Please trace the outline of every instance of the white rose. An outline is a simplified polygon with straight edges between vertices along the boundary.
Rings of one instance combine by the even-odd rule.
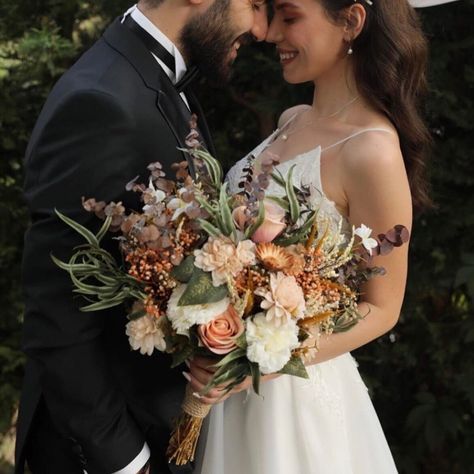
[[[230,299],[226,297],[219,301],[214,303],[210,303],[199,305],[194,305],[178,306],[178,303],[187,286],[184,284],[176,286],[168,302],[167,313],[167,317],[178,334],[189,336],[189,330],[193,325],[202,324],[207,324],[227,309],[230,303]]]
[[[295,320],[290,320],[276,327],[272,321],[267,321],[265,313],[259,313],[252,319],[247,320],[247,324],[246,337],[248,345],[247,350],[247,356],[249,360],[258,364],[260,369],[263,374],[268,374],[277,372],[282,369],[291,358],[291,351],[299,346],[298,335],[299,330]]]

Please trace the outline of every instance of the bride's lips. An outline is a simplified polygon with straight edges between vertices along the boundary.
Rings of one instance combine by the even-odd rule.
[[[299,53],[297,51],[291,50],[278,49],[277,51],[279,56],[281,65],[284,66],[289,64],[295,60]]]

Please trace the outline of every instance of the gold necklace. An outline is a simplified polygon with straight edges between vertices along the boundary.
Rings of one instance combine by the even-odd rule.
[[[324,119],[331,118],[337,115],[343,111],[351,105],[360,98],[360,96],[356,96],[346,103],[339,109],[335,112],[329,115],[325,116],[321,116],[314,119],[295,129],[282,134],[278,135],[276,139],[281,138],[281,140],[286,141],[288,140],[289,136],[303,129],[317,121]]]

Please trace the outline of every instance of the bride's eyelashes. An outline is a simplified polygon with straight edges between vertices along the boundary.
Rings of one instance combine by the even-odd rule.
[[[283,18],[283,23],[288,24],[292,24],[296,22],[297,20],[297,18],[293,17],[289,18]]]

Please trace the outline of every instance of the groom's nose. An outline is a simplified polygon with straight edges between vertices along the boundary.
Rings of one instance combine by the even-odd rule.
[[[256,41],[262,41],[266,38],[268,29],[268,23],[267,10],[266,3],[259,8],[259,10],[254,12],[254,23],[250,32],[252,34]]]

